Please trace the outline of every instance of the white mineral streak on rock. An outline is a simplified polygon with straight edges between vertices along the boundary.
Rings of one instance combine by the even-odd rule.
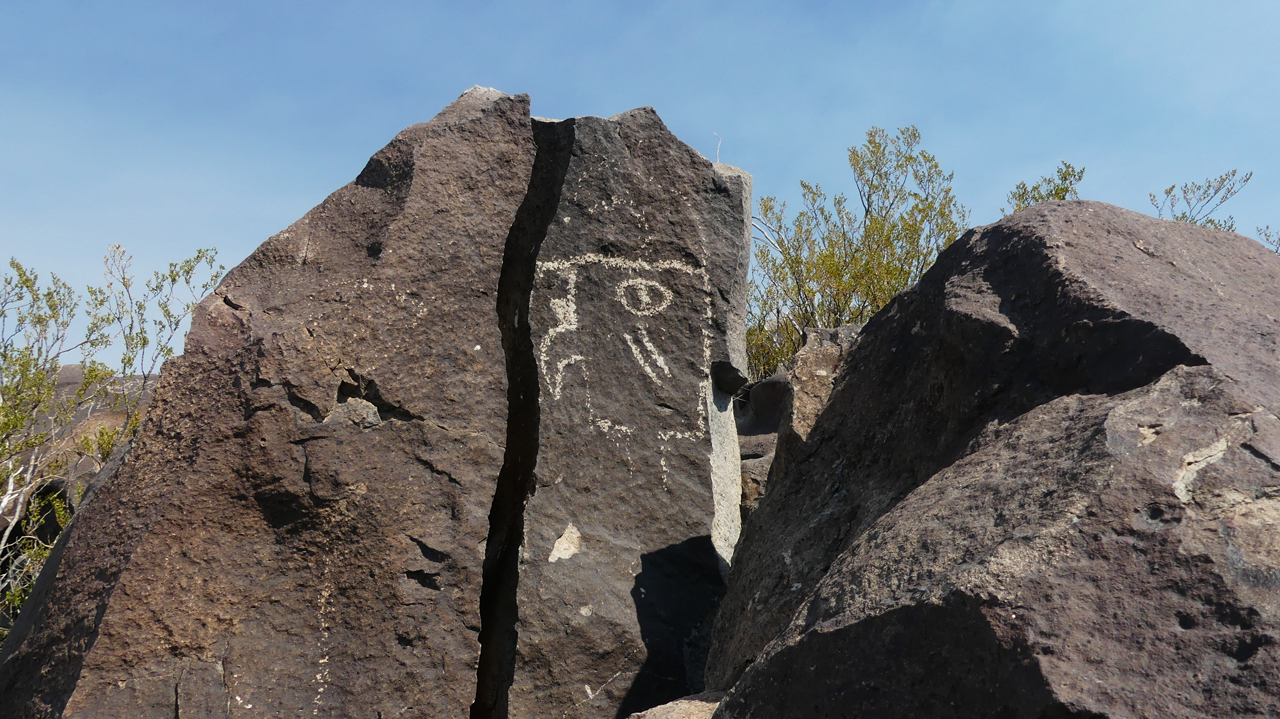
[[[580,551],[580,545],[581,535],[578,529],[571,522],[554,544],[550,555],[548,559],[549,564],[561,559],[568,559]]]
[[[740,452],[731,396],[712,386],[707,394],[706,410],[709,424],[712,449],[710,459],[711,478],[714,512],[711,531],[713,545],[722,562],[721,571],[726,575],[741,528],[741,513],[739,507],[742,491]]]
[[[1173,482],[1173,492],[1184,503],[1191,501],[1191,487],[1196,478],[1198,471],[1222,459],[1228,447],[1240,444],[1249,433],[1248,415],[1244,415],[1244,421],[1237,418],[1218,440],[1206,447],[1188,453],[1183,456],[1184,466],[1176,472]]]

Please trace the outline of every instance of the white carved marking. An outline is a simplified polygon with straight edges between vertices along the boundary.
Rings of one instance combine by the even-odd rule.
[[[653,317],[669,311],[676,293],[652,277],[661,272],[682,274],[700,280],[702,292],[701,332],[703,348],[697,396],[693,397],[689,424],[679,422],[657,431],[662,486],[668,488],[669,470],[665,456],[673,442],[703,442],[712,430],[709,413],[716,412],[712,443],[711,472],[712,489],[727,481],[736,486],[740,481],[736,471],[724,472],[726,464],[720,454],[737,458],[736,435],[729,415],[728,442],[723,448],[725,428],[719,405],[713,399],[710,371],[714,334],[713,293],[708,270],[677,260],[648,261],[619,258],[590,253],[567,259],[537,262],[536,277],[540,279],[548,272],[563,280],[563,295],[545,300],[557,320],[539,342],[537,361],[552,400],[561,400],[565,373],[570,364],[581,371],[580,388],[590,430],[598,430],[618,441],[635,436],[632,428],[621,425],[612,418],[599,416],[592,404],[590,357],[578,354],[553,359],[553,346],[561,337],[581,330],[576,295],[579,272],[589,266],[622,271],[630,275],[614,282],[614,296],[631,313],[640,317]],[[663,385],[662,377],[676,376],[642,323],[634,331],[620,333],[643,371],[655,384]],[[719,538],[715,548],[727,566],[737,535],[737,502],[722,502],[718,492],[713,525]],[[571,351],[585,352],[594,343],[578,341],[569,345]],[[696,311],[696,300],[690,299],[685,311]],[[609,332],[612,328],[590,328],[594,331]],[[636,277],[640,273],[648,273],[650,277]]]
[[[558,336],[580,330],[576,301],[578,272],[583,266],[594,265],[606,268],[634,272],[649,272],[674,271],[702,279],[704,311],[702,379],[693,415],[697,417],[697,430],[690,432],[662,432],[661,439],[665,441],[672,438],[698,441],[707,435],[705,407],[710,387],[710,365],[713,319],[710,279],[706,269],[676,260],[647,261],[608,257],[593,252],[569,259],[537,262],[537,276],[552,271],[566,280],[565,296],[549,300],[549,304],[559,323],[546,333],[539,344],[538,360],[540,369],[554,399],[561,399],[565,371],[568,366],[581,364],[584,380],[588,374],[586,356],[574,355],[554,363],[549,358],[550,348]],[[632,278],[619,283],[616,293],[629,310],[656,314],[668,308],[670,290],[655,281]],[[670,369],[647,337],[637,332],[643,345],[654,355],[654,362],[663,373],[670,376]],[[633,339],[627,339],[643,368],[647,365]],[[645,373],[661,385],[657,373],[649,366]],[[630,304],[628,290],[636,295],[636,302]],[[642,286],[648,294],[647,306],[640,290]],[[594,412],[590,412],[591,420],[595,421]],[[660,295],[656,302],[654,292]]]
[[[333,609],[332,595],[334,590],[330,577],[330,567],[326,565],[322,571],[322,581],[320,595],[317,605],[317,614],[319,622],[320,633],[316,643],[319,650],[323,655],[318,662],[320,671],[316,674],[314,682],[317,688],[317,692],[312,703],[313,707],[312,716],[319,716],[323,695],[327,688],[330,676],[329,668],[323,665],[328,664],[329,658],[327,654],[330,624],[327,615],[332,613]]]
[[[1200,470],[1221,460],[1229,448],[1240,444],[1248,437],[1250,424],[1247,420],[1253,413],[1249,413],[1236,418],[1219,439],[1208,446],[1185,454],[1182,459],[1184,464],[1175,474],[1172,485],[1175,496],[1184,503],[1188,502],[1192,499],[1191,488]]]
[[[563,383],[564,372],[566,367],[579,361],[586,360],[582,355],[573,355],[558,362],[556,368],[555,378],[553,382],[549,380],[551,386],[553,398],[557,400],[560,399]]]
[[[602,431],[607,434],[612,432],[628,436],[634,434],[634,429],[627,426],[614,423],[607,419],[599,419],[595,421],[595,426]]]
[[[631,350],[637,362],[648,376],[656,383],[660,385],[663,384],[657,375],[645,360],[642,355],[639,348],[634,341],[630,334],[624,333],[623,336]]]
[[[673,293],[668,289],[655,281],[639,278],[632,278],[619,283],[616,292],[617,297],[624,307],[633,313],[642,316],[652,316],[664,310],[669,305],[673,298]],[[655,303],[654,298],[655,290],[659,300]],[[634,302],[630,295],[634,293]]]
[[[670,378],[671,372],[664,359],[655,346],[650,340],[647,334],[645,327],[641,325],[638,330],[638,334],[643,344],[649,351],[659,368]]]
[[[571,522],[554,544],[548,560],[549,563],[554,563],[561,559],[568,559],[580,551],[581,535],[578,529]]]
[[[624,670],[619,670],[599,687],[593,691],[589,685],[582,685],[589,698],[579,702],[568,708],[562,715],[562,719],[566,719],[578,707],[592,700],[598,695],[610,684],[620,676],[621,676]],[[638,652],[638,649],[634,649],[622,659],[625,667],[627,661]]]

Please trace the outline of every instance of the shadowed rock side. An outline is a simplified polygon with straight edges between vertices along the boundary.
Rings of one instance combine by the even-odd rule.
[[[712,547],[726,560],[736,540],[740,478],[730,397],[741,383],[713,383],[713,365],[742,367],[741,324],[732,318],[744,306],[750,178],[731,168],[714,166],[673,136],[649,108],[609,118],[579,118],[558,124],[572,140],[564,149],[570,155],[559,205],[541,246],[530,305],[530,323],[540,385],[541,421],[536,490],[526,509],[518,595],[519,639],[510,704],[511,717],[614,717],[625,698],[628,714],[690,693],[684,668],[667,661],[701,619],[661,614],[687,600],[707,609],[722,590],[714,552],[710,572],[687,571],[688,585],[654,584],[669,596],[653,597],[637,575],[647,572],[644,557],[658,557],[668,566],[703,566]],[[662,667],[663,677],[647,676],[645,667]],[[685,540],[710,535],[705,545]],[[662,661],[648,661],[656,650],[664,654]]]
[[[147,419],[127,461],[75,518],[56,578],[28,633],[6,644],[0,676],[0,715],[8,717],[417,717],[464,716],[474,696],[482,557],[506,431],[507,385],[495,301],[507,233],[526,189],[534,155],[527,97],[474,88],[428,123],[409,128],[373,157],[358,178],[255,251],[196,311],[184,355],[166,364]]]
[[[844,361],[832,398],[797,451],[775,464],[767,497],[747,522],[716,629],[707,688],[732,687],[716,717],[933,716],[978,717],[1262,716],[1280,701],[1276,684],[1280,562],[1272,528],[1280,516],[1280,421],[1275,416],[1280,387],[1277,353],[1280,259],[1247,238],[1149,218],[1097,202],[1044,204],[969,233],[947,250],[920,283],[873,317]]]
[[[743,522],[758,506],[767,490],[768,477],[777,451],[781,448],[784,458],[780,465],[785,465],[788,451],[793,446],[801,452],[810,429],[829,398],[841,359],[855,345],[861,325],[846,325],[835,329],[805,328],[804,345],[793,359],[791,368],[786,375],[773,375],[752,386],[747,394],[736,399],[742,474],[741,514]]]

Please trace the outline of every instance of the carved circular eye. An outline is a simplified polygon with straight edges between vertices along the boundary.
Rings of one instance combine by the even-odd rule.
[[[630,312],[642,316],[649,316],[659,313],[669,305],[673,298],[673,293],[659,283],[649,280],[637,278],[622,281],[617,287],[617,298]]]

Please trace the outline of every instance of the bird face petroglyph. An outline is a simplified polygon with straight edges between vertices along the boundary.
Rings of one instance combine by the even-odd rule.
[[[538,263],[532,316],[543,318],[544,331],[535,340],[538,364],[545,393],[543,401],[584,403],[590,423],[613,433],[627,434],[630,430],[612,417],[598,416],[597,406],[615,406],[618,397],[632,396],[637,401],[624,404],[642,404],[666,415],[665,440],[674,437],[697,438],[705,432],[703,407],[707,386],[711,336],[711,301],[706,270],[678,260],[646,261],[587,254],[570,259]],[[617,371],[618,358],[631,358],[637,371],[623,376]],[[602,392],[614,397],[609,403],[598,402]]]

